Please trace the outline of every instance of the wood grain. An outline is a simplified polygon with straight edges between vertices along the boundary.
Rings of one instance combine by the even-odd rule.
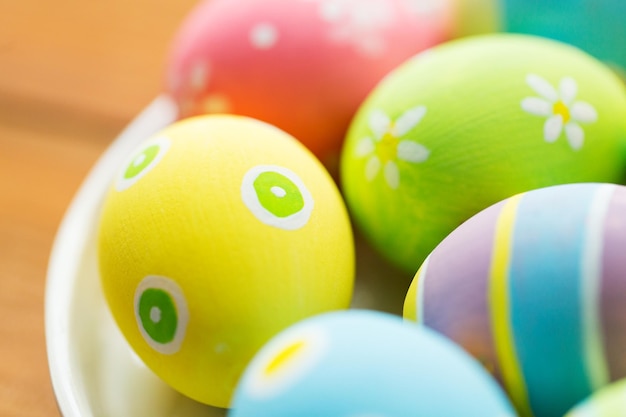
[[[58,416],[48,371],[44,335],[44,295],[47,263],[55,233],[66,209],[84,177],[98,157],[129,121],[161,91],[165,60],[171,38],[184,17],[196,2],[192,0],[56,0],[0,0],[0,318],[0,417]]]

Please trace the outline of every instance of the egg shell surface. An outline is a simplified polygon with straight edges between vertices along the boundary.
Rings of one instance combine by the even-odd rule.
[[[429,329],[403,321],[399,316],[367,310],[350,310],[343,312],[327,313],[299,322],[272,339],[255,357],[246,370],[238,386],[229,417],[255,417],[382,416],[389,417],[422,416],[514,417],[514,411],[504,393],[484,369],[460,348]]]
[[[626,37],[626,26],[623,21],[626,14],[626,3],[622,0],[548,0],[538,1],[516,0],[500,0],[499,8],[502,29],[511,32],[538,35],[568,43],[578,47],[619,70],[622,74],[626,74],[626,49],[623,44]]]
[[[607,386],[597,391],[589,398],[581,402],[565,415],[565,417],[623,417],[626,413],[626,378]]]
[[[495,32],[501,30],[502,21],[500,0],[452,0],[453,20],[453,38],[456,38]]]
[[[314,314],[348,307],[351,299],[355,266],[352,230],[344,203],[333,180],[315,157],[298,141],[275,127],[246,117],[221,115],[192,118],[173,124],[142,144],[122,167],[106,197],[99,226],[98,251],[102,286],[110,309],[125,338],[149,368],[175,389],[200,402],[219,407],[228,407],[236,381],[253,354],[273,335],[294,322]]]
[[[189,15],[173,41],[167,67],[167,90],[178,103],[181,117],[210,113],[229,113],[249,116],[271,123],[296,137],[328,166],[337,166],[340,148],[350,121],[362,100],[384,75],[413,54],[448,39],[451,25],[451,0],[209,0],[200,3]]]
[[[356,224],[379,251],[395,264],[413,274],[428,254],[451,231],[474,214],[492,204],[517,193],[556,184],[576,182],[619,182],[623,179],[626,136],[626,91],[623,84],[608,67],[576,48],[554,41],[526,35],[492,34],[457,40],[433,48],[411,59],[388,75],[374,90],[359,110],[350,128],[342,154],[341,165],[342,189]]]
[[[576,404],[610,382],[626,377],[626,361],[623,353],[626,349],[626,258],[622,255],[626,244],[626,187],[614,184],[582,183],[552,186],[517,195],[485,209],[464,223],[443,240],[420,267],[408,291],[404,307],[404,315],[441,333],[462,346],[492,371],[511,396],[522,416],[551,417],[562,416]]]

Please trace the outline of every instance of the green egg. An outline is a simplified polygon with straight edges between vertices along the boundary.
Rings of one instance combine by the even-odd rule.
[[[626,136],[626,87],[607,66],[577,48],[543,38],[526,35],[490,34],[452,41],[417,55],[394,70],[372,91],[355,116],[348,132],[341,157],[341,177],[345,198],[357,225],[377,249],[396,265],[412,273],[441,240],[462,222],[489,205],[515,194],[546,186],[575,182],[623,182]]]
[[[617,417],[625,415],[626,405],[626,378],[607,386],[599,390],[590,397],[576,406],[564,416],[566,417]]]

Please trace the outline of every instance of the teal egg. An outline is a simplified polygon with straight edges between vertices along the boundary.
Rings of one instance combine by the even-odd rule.
[[[626,48],[623,44],[626,40],[626,25],[624,19],[626,15],[626,3],[622,0],[543,0],[539,1],[519,0],[500,0],[501,28],[510,32],[531,34],[545,37],[568,43],[579,47],[599,59],[614,67],[619,68],[621,72],[626,71]]]

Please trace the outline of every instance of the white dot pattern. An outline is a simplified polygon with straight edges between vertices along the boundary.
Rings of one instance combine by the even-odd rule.
[[[257,49],[266,50],[271,48],[277,43],[279,35],[278,29],[273,25],[267,22],[263,22],[257,24],[253,26],[250,32],[250,41],[253,47]]]

